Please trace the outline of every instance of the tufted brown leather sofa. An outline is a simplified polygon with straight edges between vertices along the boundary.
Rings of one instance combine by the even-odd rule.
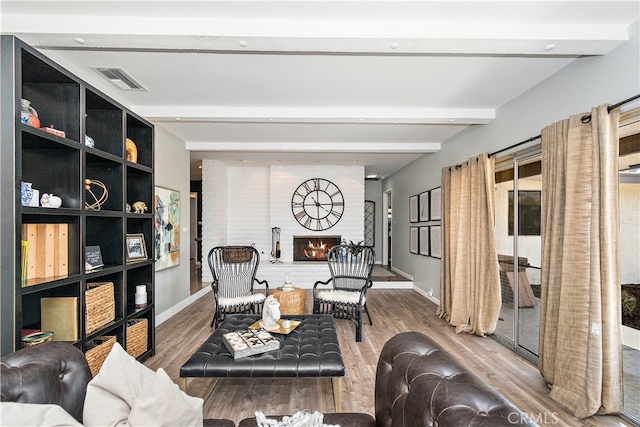
[[[84,354],[72,344],[63,342],[47,342],[31,347],[26,347],[2,358],[1,364],[0,381],[1,401],[8,402],[50,404],[57,404],[74,417],[77,421],[81,423],[87,385],[92,378],[90,370]],[[219,419],[204,420],[204,426],[215,427],[234,427],[234,421]]]
[[[507,426],[536,426],[534,422],[497,392],[465,368],[435,342],[423,334],[416,332],[405,332],[394,336],[385,344],[379,357],[375,385],[375,419],[368,414],[348,413],[337,413],[325,414],[324,422],[330,424],[338,424],[344,427],[421,427],[434,426],[443,427],[484,426],[488,427]],[[256,427],[255,418],[248,418],[240,422],[239,427]]]

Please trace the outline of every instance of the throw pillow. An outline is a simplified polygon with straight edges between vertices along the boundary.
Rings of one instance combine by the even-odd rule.
[[[31,427],[36,426],[61,427],[83,427],[75,419],[60,406],[52,404],[34,404],[11,402],[1,402],[1,410],[0,425],[7,426],[27,426]]]
[[[203,426],[203,399],[190,396],[180,390],[163,369],[159,368],[152,380],[146,382],[132,409],[128,419],[131,426]]]
[[[88,383],[83,414],[84,425],[88,427],[97,426],[164,426],[185,425],[202,426],[202,415],[203,399],[191,397],[179,390],[162,368],[155,373],[130,355],[116,342],[105,360],[99,373]]]

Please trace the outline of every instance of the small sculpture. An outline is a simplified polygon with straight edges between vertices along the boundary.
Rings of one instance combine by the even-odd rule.
[[[50,194],[44,193],[41,198],[40,200],[42,208],[43,207],[54,208],[58,208],[61,206],[62,202],[61,198],[52,194]]]
[[[137,163],[137,154],[138,154],[136,145],[131,139],[127,138],[126,139],[126,160],[133,163]]]
[[[134,213],[143,213],[147,210],[148,210],[147,206],[144,202],[140,201],[138,201],[134,203],[133,204]]]
[[[266,299],[263,306],[263,315],[262,320],[260,323],[260,327],[268,331],[272,331],[280,328],[277,322],[280,318],[280,303],[273,295],[269,295]]]

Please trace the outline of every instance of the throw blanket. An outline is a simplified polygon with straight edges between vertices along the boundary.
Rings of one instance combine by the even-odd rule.
[[[338,425],[328,425],[323,423],[323,414],[318,412],[311,413],[306,411],[301,411],[296,413],[291,416],[286,416],[279,422],[273,419],[268,419],[262,411],[255,411],[257,427],[341,427]]]

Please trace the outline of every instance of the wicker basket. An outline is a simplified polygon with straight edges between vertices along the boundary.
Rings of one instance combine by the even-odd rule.
[[[85,324],[86,334],[90,334],[115,319],[115,311],[114,286],[113,282],[95,282],[93,283],[87,283],[87,289],[85,292]]]
[[[270,292],[280,303],[280,313],[284,315],[299,315],[304,314],[306,296],[306,292],[300,288],[295,288],[294,290],[286,291],[274,290]]]
[[[116,341],[116,336],[103,336],[95,339],[93,341],[96,345],[85,352],[85,356],[89,365],[93,377],[98,374],[103,363]]]
[[[126,349],[127,353],[134,357],[137,357],[147,351],[148,333],[148,319],[137,319],[128,323],[126,334]]]

